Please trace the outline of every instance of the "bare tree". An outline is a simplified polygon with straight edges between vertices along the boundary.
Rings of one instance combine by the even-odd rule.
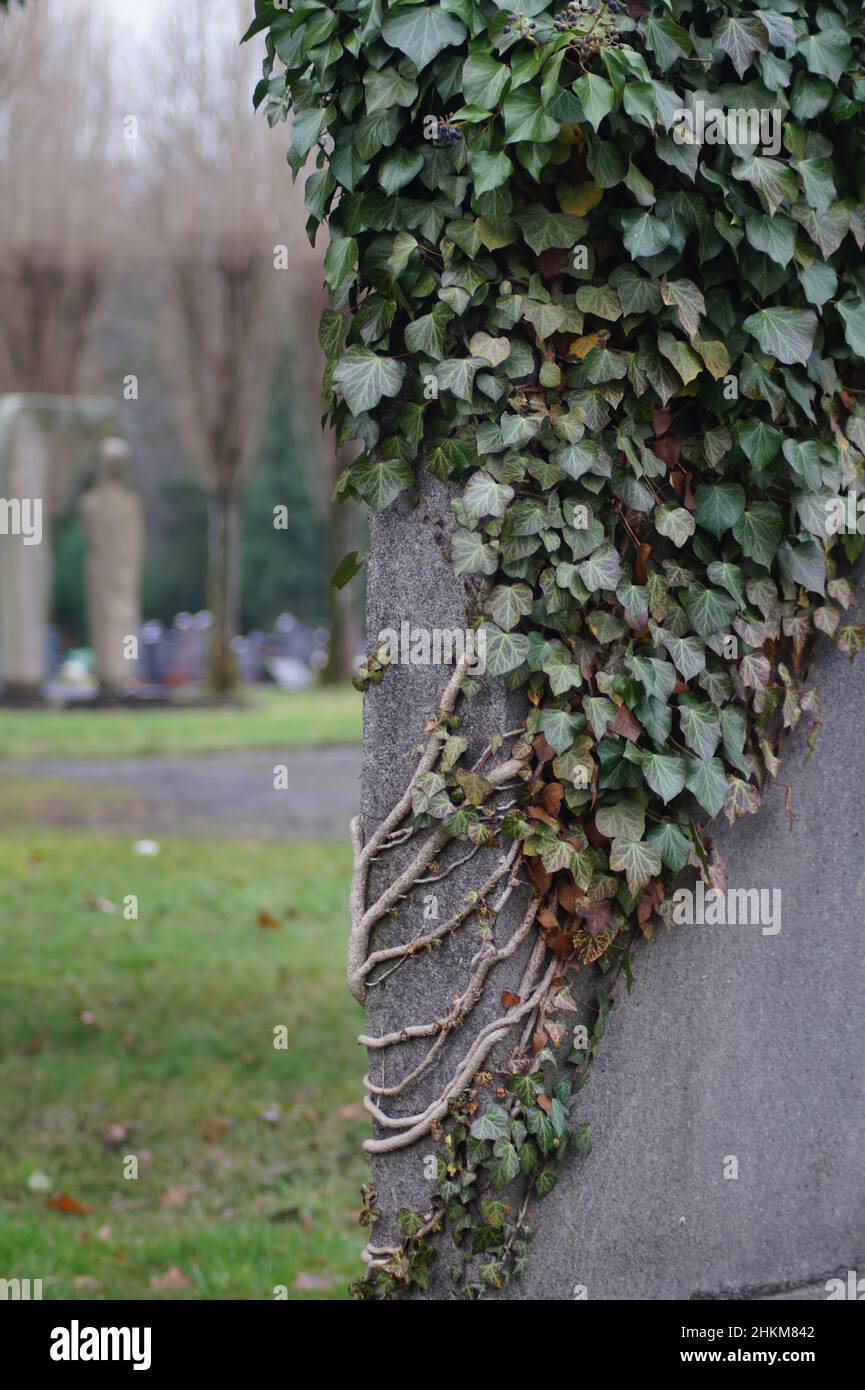
[[[238,44],[248,18],[247,0],[229,0],[217,7],[205,0],[195,0],[172,12],[160,37],[152,87],[156,95],[151,146],[154,154],[150,192],[154,256],[165,286],[164,311],[160,325],[160,355],[187,451],[200,467],[211,496],[208,602],[214,617],[210,658],[211,685],[226,694],[237,684],[231,643],[238,630],[240,607],[240,507],[242,483],[258,448],[277,350],[287,331],[288,286],[279,249],[287,240],[283,233],[284,165],[264,125],[253,114],[254,55]]]
[[[31,0],[21,12],[14,6],[0,26],[0,390],[72,394],[80,379],[85,350],[93,331],[95,313],[111,272],[123,202],[124,151],[122,121],[114,109],[110,66],[111,26],[88,10],[85,0]]]

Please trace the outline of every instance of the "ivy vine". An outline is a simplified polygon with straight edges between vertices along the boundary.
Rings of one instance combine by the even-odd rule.
[[[731,823],[758,810],[784,735],[820,705],[803,680],[817,630],[852,656],[865,645],[865,626],[851,619],[851,568],[863,552],[857,507],[865,486],[865,21],[858,1],[628,0],[628,4],[546,0],[393,0],[259,0],[248,36],[265,31],[267,59],[254,99],[272,124],[291,119],[290,167],[305,180],[310,237],[327,222],[326,280],[333,306],[322,318],[326,404],[339,438],[363,443],[337,488],[379,510],[415,487],[420,469],[453,486],[450,560],[467,585],[468,621],[486,629],[487,673],[527,692],[527,719],[470,761],[457,703],[472,687],[459,667],[441,697],[408,789],[365,844],[356,823],[349,982],[361,1000],[373,979],[475,917],[491,921],[519,882],[533,886],[526,913],[504,951],[534,941],[526,976],[495,1025],[479,1034],[438,1102],[404,1121],[387,1115],[384,1090],[367,1081],[367,1103],[380,1128],[366,1148],[383,1152],[431,1132],[442,1140],[438,1194],[429,1212],[402,1214],[403,1243],[370,1249],[366,1293],[377,1298],[428,1281],[434,1252],[427,1238],[445,1223],[470,1256],[454,1273],[463,1297],[501,1287],[525,1262],[529,1196],[549,1191],[560,1154],[590,1142],[568,1114],[607,1017],[605,989],[568,1079],[553,1070],[562,1036],[554,1017],[577,970],[629,975],[631,941],[669,913],[670,884],[689,864],[717,884],[706,826],[723,812]],[[454,841],[501,847],[500,866],[449,923],[404,946],[369,950],[375,928]],[[490,965],[485,954],[449,1013],[403,1031],[437,1047],[467,1016]],[[418,851],[373,903],[366,902],[370,862],[417,837]],[[758,125],[708,131],[718,112],[750,112]],[[827,524],[837,498],[847,498],[848,526]],[[374,651],[365,676],[386,679],[386,657]],[[402,1035],[364,1039],[371,1049],[399,1045]],[[502,1196],[522,1176],[523,1198]]]

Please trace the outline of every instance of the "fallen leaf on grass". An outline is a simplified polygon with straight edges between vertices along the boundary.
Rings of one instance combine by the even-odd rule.
[[[331,1288],[334,1282],[332,1277],[328,1275],[301,1274],[296,1277],[292,1286],[294,1291],[317,1291]]]
[[[76,1291],[93,1293],[101,1291],[103,1286],[100,1282],[91,1276],[85,1275],[79,1275],[73,1277],[73,1286]]]
[[[178,1208],[184,1205],[192,1189],[184,1185],[176,1185],[168,1188],[162,1194],[159,1199],[159,1206],[165,1208]]]
[[[55,1196],[44,1199],[46,1207],[61,1211],[67,1214],[85,1214],[90,1211],[94,1210],[93,1206],[81,1204],[69,1194],[64,1192]]]
[[[108,1148],[117,1149],[125,1142],[135,1127],[132,1123],[116,1123],[106,1126],[102,1131],[101,1136],[103,1144]]]
[[[149,1284],[151,1289],[155,1291],[179,1291],[189,1287],[189,1281],[176,1266],[172,1266],[162,1275],[154,1275],[150,1277]]]
[[[265,910],[261,910],[257,916],[257,924],[263,929],[278,929],[281,925],[280,921],[272,914]]]

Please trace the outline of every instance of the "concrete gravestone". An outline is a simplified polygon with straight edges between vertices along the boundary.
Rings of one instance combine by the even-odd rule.
[[[86,575],[89,627],[100,691],[109,695],[121,692],[137,669],[137,657],[131,657],[130,638],[137,639],[141,623],[140,597],[144,557],[144,509],[142,499],[124,483],[130,448],[123,439],[106,438],[100,446],[101,467],[99,481],[81,499],[80,513],[87,544]]]
[[[86,453],[82,443],[88,433],[112,417],[114,403],[97,398],[12,395],[0,397],[0,628],[0,657],[4,694],[11,698],[39,699],[48,674],[49,618],[52,572],[51,521],[67,501],[83,469]]]
[[[865,1178],[859,1157],[865,1140],[861,1003],[864,980],[856,942],[862,897],[858,788],[865,773],[865,751],[851,759],[864,676],[832,652],[820,667],[826,722],[814,761],[804,763],[804,738],[795,739],[784,762],[802,813],[791,837],[781,791],[770,795],[758,820],[712,832],[728,864],[730,887],[779,889],[784,912],[780,932],[752,926],[678,926],[636,950],[634,992],[620,990],[589,1081],[571,1106],[572,1124],[591,1122],[594,1149],[585,1162],[571,1152],[553,1194],[531,1204],[533,1235],[526,1272],[498,1296],[513,1299],[723,1297],[826,1297],[826,1277],[865,1266]],[[365,1005],[366,1103],[374,1122],[367,1148],[378,1211],[365,1258],[386,1262],[402,1240],[399,1211],[430,1212],[435,1172],[435,1122],[445,1116],[447,1096],[476,1082],[478,1072],[502,1064],[533,1023],[532,991],[549,979],[551,957],[535,947],[529,886],[507,858],[508,841],[471,851],[464,841],[444,845],[434,829],[408,837],[403,791],[424,767],[425,723],[443,703],[466,717],[459,732],[480,755],[496,734],[517,729],[526,712],[523,695],[509,696],[502,681],[483,677],[472,700],[454,700],[454,668],[398,663],[365,696],[363,808],[356,827],[349,985]],[[371,519],[367,647],[401,624],[456,629],[466,621],[466,593],[444,553],[449,522],[449,490],[424,475],[416,511],[404,498]],[[428,1289],[409,1295],[438,1299],[450,1297],[450,1236],[432,1235],[439,1252]],[[486,775],[512,761],[517,744],[510,738],[483,766]],[[579,1008],[589,1005],[597,986],[586,970],[584,993],[572,991]],[[826,846],[847,842],[852,852],[836,867]],[[472,912],[468,893],[481,887],[486,911]],[[513,769],[492,800],[507,804]],[[463,1015],[460,1002],[476,995],[475,1006]]]

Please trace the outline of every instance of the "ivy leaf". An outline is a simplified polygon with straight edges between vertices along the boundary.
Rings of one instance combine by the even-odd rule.
[[[695,492],[696,514],[697,523],[712,534],[719,538],[737,522],[745,510],[747,499],[744,490],[739,483],[723,482],[711,485],[699,485]]]
[[[684,508],[671,503],[665,503],[655,509],[654,518],[654,524],[659,533],[669,538],[680,549],[695,531],[696,523],[692,514]]]
[[[744,420],[737,423],[737,439],[742,450],[751,463],[753,469],[762,470],[776,457],[782,442],[782,435],[777,429],[765,422],[758,420]]]
[[[690,337],[698,331],[701,318],[706,312],[705,300],[701,291],[690,279],[668,281],[664,278],[661,282],[661,295],[664,303],[675,308],[677,317],[686,334]]]
[[[865,305],[859,297],[841,299],[835,306],[844,323],[845,337],[851,349],[859,356],[865,357]]]
[[[712,38],[715,45],[730,57],[737,74],[741,78],[753,62],[757,53],[767,52],[768,42],[765,26],[759,19],[753,16],[740,17],[729,16],[718,21],[712,32]]]
[[[389,194],[395,193],[414,179],[424,166],[423,155],[419,152],[413,153],[406,149],[398,149],[387,155],[378,165],[378,183]]]
[[[461,44],[467,32],[463,23],[440,6],[399,8],[390,12],[382,25],[381,33],[386,43],[402,52],[412,61],[419,72],[430,64],[444,48]]]
[[[596,133],[602,120],[615,106],[615,91],[607,80],[593,73],[586,73],[573,84],[573,89],[579,100],[586,118]]]
[[[453,312],[447,305],[439,304],[428,313],[407,324],[404,331],[404,339],[406,347],[409,351],[423,354],[438,360],[442,358],[444,352],[445,334],[446,327],[453,317]]]
[[[526,142],[548,142],[554,140],[559,133],[560,123],[546,110],[539,90],[530,84],[510,93],[503,103],[502,112],[505,125],[505,143]]]
[[[481,194],[492,191],[508,181],[513,171],[513,167],[507,155],[503,153],[494,154],[482,151],[469,151],[468,161],[476,194]]]
[[[610,855],[610,866],[615,870],[625,872],[628,887],[632,894],[639,892],[650,880],[661,872],[661,855],[656,847],[644,841],[638,842],[626,839],[617,839],[612,843]]]
[[[600,833],[610,839],[622,839],[634,841],[642,840],[645,829],[645,810],[637,801],[626,798],[610,806],[600,808],[595,814],[595,824]]]
[[[495,1140],[508,1137],[510,1132],[510,1119],[506,1110],[499,1105],[491,1104],[480,1115],[476,1116],[471,1125],[470,1132],[473,1138],[480,1140]]]
[[[784,518],[779,508],[774,503],[752,503],[733,526],[733,535],[741,546],[746,556],[768,569],[776,555],[784,528]]]
[[[587,224],[584,219],[563,213],[552,213],[540,206],[532,206],[514,217],[522,232],[524,239],[537,255],[549,249],[569,248],[575,244],[586,230]]]
[[[451,538],[451,558],[456,575],[478,573],[490,575],[495,574],[499,561],[497,550],[494,545],[486,542],[478,532],[458,527]]]
[[[647,784],[666,804],[684,789],[686,777],[686,761],[681,755],[670,755],[655,753],[645,753],[642,759],[642,771]]]
[[[621,561],[617,549],[611,544],[607,543],[601,546],[577,566],[581,579],[591,593],[600,590],[615,590],[621,577]]]
[[[786,267],[792,258],[795,250],[796,240],[796,225],[793,219],[778,211],[773,217],[762,214],[746,214],[745,222],[747,239],[752,246],[778,264]]]
[[[376,510],[381,510],[390,504],[400,492],[414,483],[414,475],[411,465],[399,457],[378,457],[359,462],[351,467],[350,478],[353,485],[369,506]]]
[[[723,630],[728,624],[736,611],[736,605],[727,593],[695,584],[681,593],[682,603],[695,630],[701,637],[708,638]]]
[[[538,728],[544,735],[547,741],[557,754],[565,753],[572,745],[580,727],[579,717],[566,710],[548,708],[540,711],[538,721]]]
[[[352,346],[339,360],[333,374],[333,382],[340,390],[353,416],[359,416],[375,408],[384,396],[394,397],[399,391],[406,373],[405,365],[390,358],[380,356],[370,349]]]
[[[756,338],[763,350],[784,364],[806,363],[811,352],[818,321],[813,311],[771,307],[759,311],[744,320],[743,328]]]
[[[648,258],[658,254],[670,244],[671,232],[667,224],[648,211],[631,210],[622,214],[622,224],[624,235],[624,245],[629,254],[635,258]]]
[[[701,759],[712,759],[721,739],[721,725],[718,713],[714,706],[693,696],[687,697],[680,697],[678,709],[682,732],[686,745]]]
[[[490,595],[488,602],[489,611],[495,622],[503,631],[508,632],[519,622],[521,618],[531,612],[533,601],[532,591],[527,584],[517,584],[513,585],[497,585]]]
[[[605,697],[587,697],[583,700],[583,708],[596,739],[602,738],[610,722],[614,719],[616,712],[616,707],[613,702]]]
[[[496,1190],[504,1187],[516,1177],[520,1171],[520,1160],[517,1148],[508,1140],[502,1139],[497,1142],[493,1159],[486,1163],[485,1170],[489,1175],[492,1185]]]
[[[491,55],[483,53],[471,53],[462,67],[463,93],[468,103],[490,111],[496,108],[510,80],[511,75],[508,66],[494,59]]]
[[[499,483],[483,469],[473,474],[463,494],[462,503],[468,515],[479,518],[487,515],[495,517],[504,516],[508,503],[513,499],[514,491],[512,487]]]
[[[660,634],[662,642],[683,680],[690,681],[704,670],[706,665],[705,648],[697,637],[691,636],[683,638],[677,637],[663,630]]]
[[[674,873],[680,873],[689,860],[691,849],[691,841],[674,822],[663,822],[652,827],[645,839],[657,849],[665,866]]]
[[[689,758],[686,783],[689,790],[692,791],[702,808],[713,818],[719,814],[725,804],[730,789],[722,763],[718,758],[705,759]]]
[[[838,83],[851,59],[852,53],[851,47],[844,29],[840,27],[831,27],[800,39],[797,46],[811,72],[827,78],[834,84]]]
[[[512,632],[506,633],[494,626],[488,625],[483,629],[486,635],[486,672],[495,677],[503,676],[516,669],[525,662],[529,651],[529,638],[522,634]]]
[[[679,59],[690,54],[692,50],[691,40],[686,30],[672,19],[667,17],[657,18],[647,15],[642,25],[647,47],[654,53],[659,66],[664,71]]]

